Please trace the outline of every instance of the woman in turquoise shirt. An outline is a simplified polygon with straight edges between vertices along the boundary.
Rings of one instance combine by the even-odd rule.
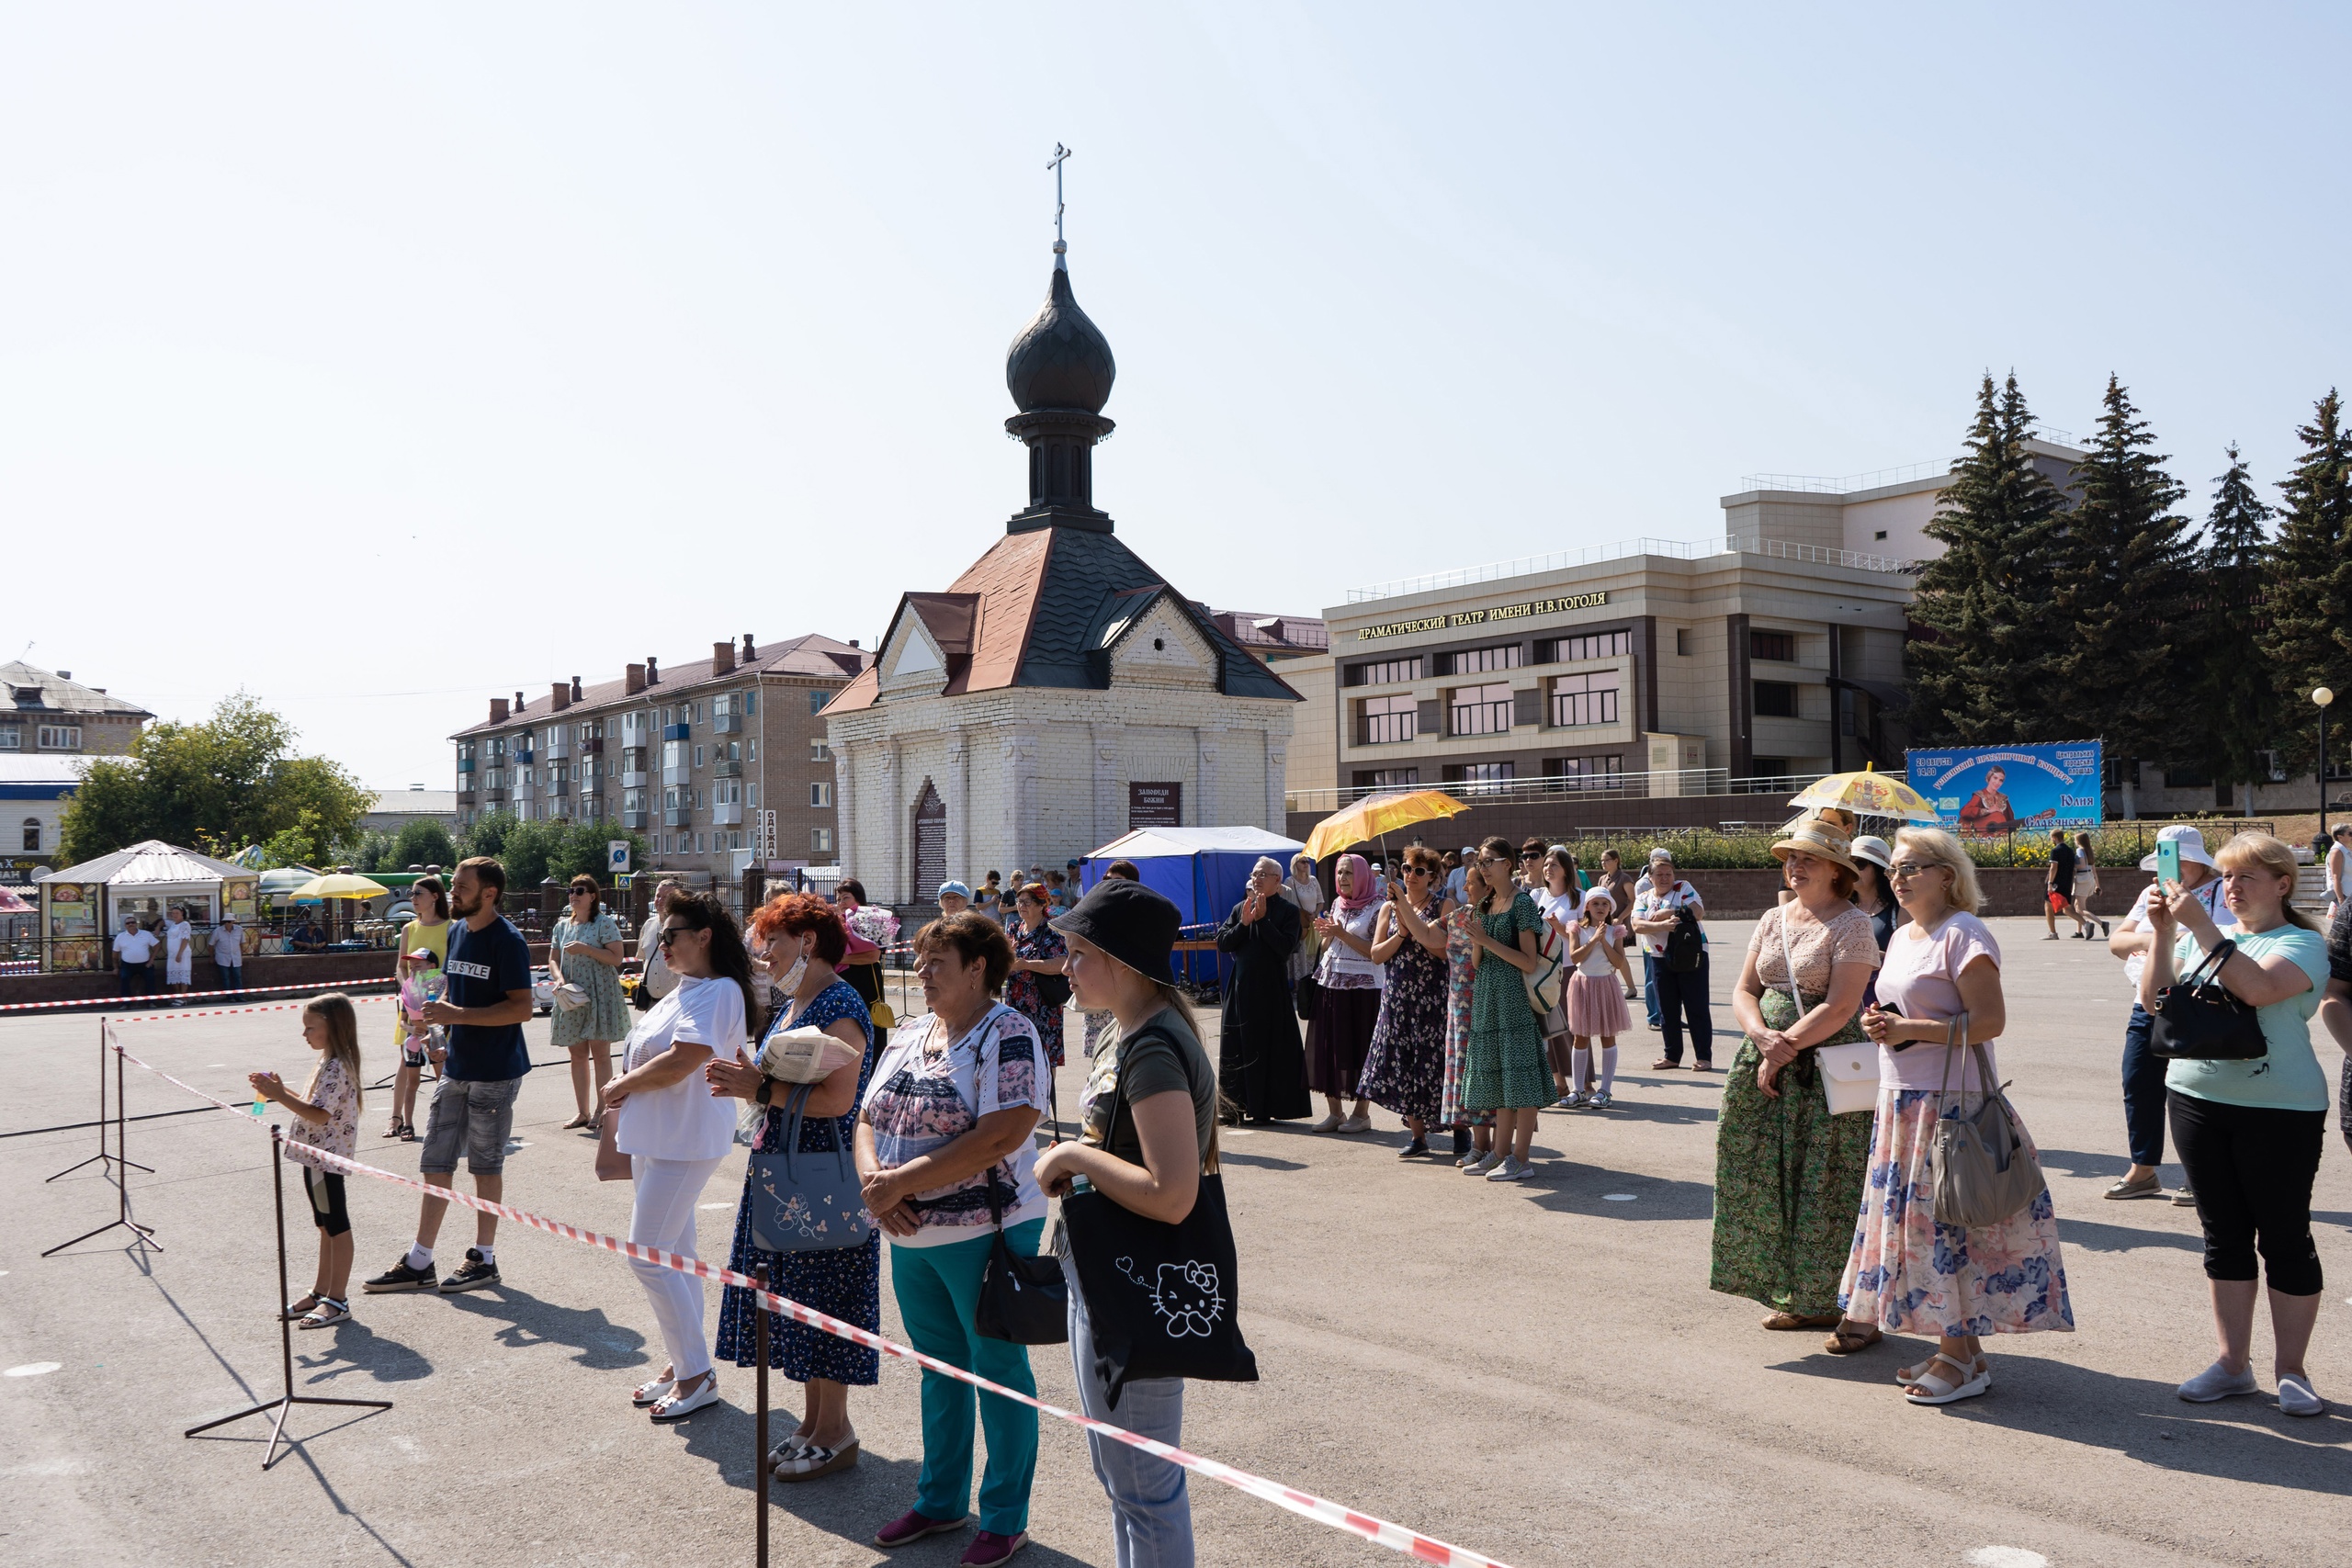
[[[2320,1306],[2324,1278],[2310,1228],[2311,1198],[2323,1145],[2329,1087],[2312,1052],[2309,1029],[2329,976],[2324,942],[2313,921],[2290,905],[2297,867],[2291,849],[2269,834],[2247,832],[2232,839],[2214,857],[2238,929],[2226,939],[2193,893],[2168,886],[2147,906],[2153,941],[2141,982],[2141,1006],[2154,1013],[2157,993],[2230,941],[2234,944],[2217,971],[2221,985],[2255,1009],[2268,1048],[2265,1056],[2248,1060],[2173,1059],[2165,1073],[2173,1135],[2196,1198],[2221,1350],[2218,1360],[2177,1389],[2183,1400],[2207,1402],[2258,1391],[2249,1359],[2260,1256],[2267,1279],[2280,1410],[2290,1416],[2318,1416],[2325,1410],[2305,1369],[2305,1354]]]

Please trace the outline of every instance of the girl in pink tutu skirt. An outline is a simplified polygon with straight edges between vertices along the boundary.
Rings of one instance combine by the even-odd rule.
[[[1566,993],[1566,1009],[1572,1038],[1571,1092],[1559,1102],[1563,1109],[1608,1109],[1613,1105],[1613,1080],[1618,1060],[1617,1035],[1630,1028],[1629,1013],[1615,977],[1615,958],[1626,937],[1626,928],[1611,920],[1614,902],[1606,886],[1596,886],[1585,893],[1577,921],[1567,931],[1571,973]],[[1583,1091],[1594,1038],[1600,1040],[1600,1075],[1597,1089],[1589,1094]]]

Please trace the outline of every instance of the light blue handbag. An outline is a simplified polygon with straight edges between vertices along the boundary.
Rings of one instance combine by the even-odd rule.
[[[863,1245],[872,1231],[872,1220],[864,1200],[853,1154],[835,1128],[835,1150],[802,1153],[798,1150],[805,1104],[817,1085],[797,1087],[787,1104],[780,1148],[752,1151],[749,1163],[752,1241],[761,1250],[782,1253],[844,1248]]]

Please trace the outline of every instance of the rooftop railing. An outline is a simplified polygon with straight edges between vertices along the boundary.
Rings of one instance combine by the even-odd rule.
[[[1644,537],[1574,550],[1490,563],[1348,590],[1345,602],[1354,604],[1393,598],[1489,581],[1556,571],[1608,561],[1649,556],[1685,560],[1702,560],[1727,555],[1750,554],[1893,574],[1902,573],[1905,564],[1894,558],[1786,541],[1750,534],[1695,541]]]
[[[1539,803],[1575,800],[1760,795],[1787,799],[1813,783],[1811,776],[1774,775],[1732,776],[1727,769],[1709,768],[1598,775],[1545,776],[1506,780],[1384,785],[1286,792],[1285,809],[1291,812],[1332,812],[1370,796],[1427,788],[1440,790],[1467,804]]]

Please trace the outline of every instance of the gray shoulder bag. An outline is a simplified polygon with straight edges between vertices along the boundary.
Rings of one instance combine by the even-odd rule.
[[[1948,1023],[1946,1068],[1930,1144],[1933,1170],[1932,1213],[1938,1223],[1962,1228],[1983,1228],[2005,1222],[2030,1205],[2045,1189],[2046,1182],[2034,1156],[2027,1150],[2021,1128],[2006,1097],[2006,1084],[1995,1087],[1989,1061],[1982,1044],[1968,1043],[1969,1013],[1962,1011]],[[1962,1076],[1957,1117],[1947,1113],[1952,1067],[1964,1053],[1973,1055],[1983,1092],[1978,1109],[1972,1116],[1965,1104],[1965,1071]]]

